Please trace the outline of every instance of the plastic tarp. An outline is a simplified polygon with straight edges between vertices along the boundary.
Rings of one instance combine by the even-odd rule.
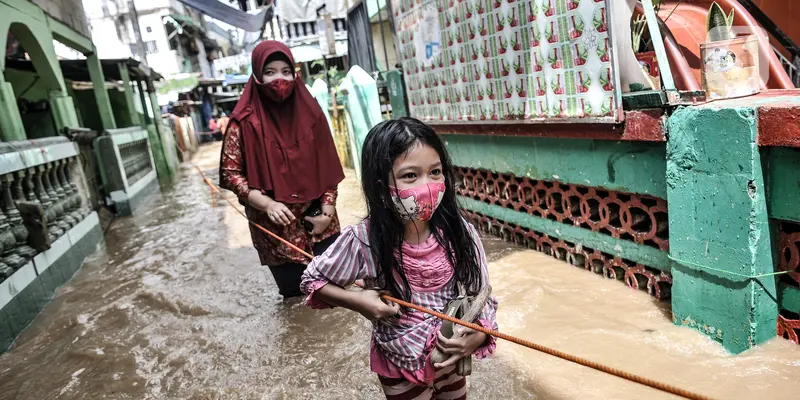
[[[262,9],[258,14],[250,14],[228,5],[227,2],[223,2],[216,0],[178,0],[181,2],[207,15],[208,16],[249,32],[256,32],[261,30],[265,20],[266,9]]]
[[[300,45],[291,47],[292,55],[296,63],[307,62],[324,59],[323,54],[318,44],[309,44],[307,45]],[[326,58],[336,57],[340,57],[348,54],[347,43],[344,41],[336,41],[335,50],[336,48],[336,56],[329,56]]]
[[[296,63],[300,63],[313,61],[318,60],[323,58],[322,53],[319,48],[319,46],[309,45],[299,45],[291,48],[292,55]]]
[[[346,91],[346,107],[349,115],[348,124],[351,133],[351,147],[358,178],[360,179],[360,171],[361,152],[363,144],[370,129],[382,121],[380,103],[376,81],[366,72],[358,66],[353,66],[339,87],[340,91]]]
[[[320,79],[316,79],[313,84],[310,91],[319,104],[322,110],[326,117],[331,133],[333,134],[333,129],[329,113],[329,108],[330,94],[326,82]]]
[[[328,12],[335,18],[345,18],[347,14],[347,7],[346,0],[279,0],[277,3],[278,13],[282,20],[288,23],[314,21],[318,20],[317,9],[323,5],[325,5]]]

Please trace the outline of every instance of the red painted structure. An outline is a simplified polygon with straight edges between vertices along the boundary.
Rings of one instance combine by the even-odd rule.
[[[661,7],[659,16],[662,20],[666,19],[665,23],[674,42],[670,39],[664,41],[670,57],[670,64],[675,70],[676,85],[679,90],[695,90],[701,80],[700,44],[706,40],[706,20],[707,12],[714,0],[667,0]],[[794,86],[774,52],[768,38],[759,35],[759,45],[760,49],[759,58],[761,63],[768,62],[769,70],[769,80],[762,83],[762,89],[792,89]],[[759,25],[743,6],[735,0],[715,0],[727,14],[734,8],[734,26],[753,27],[759,27]],[[676,55],[682,54],[682,60]],[[687,63],[690,70],[686,69]]]

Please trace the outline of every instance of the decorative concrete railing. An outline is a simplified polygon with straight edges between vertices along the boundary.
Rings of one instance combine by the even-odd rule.
[[[780,298],[781,314],[778,318],[777,334],[800,344],[800,306],[800,223],[781,220],[778,224],[778,247],[779,267],[781,271],[789,271],[789,275],[780,281]]]
[[[147,192],[157,186],[157,175],[149,142],[148,132],[144,129],[137,127],[109,130],[95,140],[95,147],[103,174],[103,181],[104,191],[107,195],[107,202],[115,207],[117,214],[125,216],[130,215]]]
[[[78,145],[79,153],[78,157],[82,168],[87,187],[89,205],[96,210],[103,204],[104,196],[101,189],[102,185],[101,173],[95,153],[94,144],[94,140],[99,136],[99,132],[86,128],[70,128],[68,134],[71,140]]]
[[[4,350],[35,316],[47,302],[55,289],[69,279],[102,238],[99,220],[87,200],[86,184],[80,164],[77,145],[62,137],[36,140],[0,143],[0,351]]]
[[[622,192],[593,187],[541,180],[468,168],[458,168],[459,186],[457,190],[468,216],[481,230],[568,262],[612,279],[623,280],[630,286],[646,290],[660,300],[668,299],[672,282],[667,254],[669,243],[666,200],[652,196]],[[617,240],[603,239],[603,234]],[[629,259],[626,254],[636,255]]]
[[[0,143],[0,148],[17,150],[2,154],[3,160],[0,170],[0,183],[2,183],[2,208],[3,212],[0,216],[0,242],[3,247],[3,263],[16,270],[32,257],[31,249],[27,243],[34,242],[39,251],[45,249],[87,216],[92,211],[78,188],[78,181],[73,175],[79,167],[76,146],[65,139],[54,141],[54,140],[23,142]],[[37,144],[53,143],[39,148]],[[1,228],[6,226],[11,229],[5,231]],[[27,217],[23,224],[23,214]]]

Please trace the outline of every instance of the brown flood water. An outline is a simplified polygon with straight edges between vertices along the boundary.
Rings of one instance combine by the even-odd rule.
[[[260,266],[244,219],[222,202],[212,209],[207,188],[195,172],[184,165],[183,175],[135,217],[115,221],[106,235],[106,246],[96,252],[19,339],[11,351],[0,357],[0,399],[382,399],[378,382],[368,367],[369,324],[357,314],[345,310],[313,311],[294,301],[283,302],[267,269]],[[669,307],[644,294],[532,251],[520,249],[493,238],[485,238],[492,283],[500,304],[498,316],[501,330],[566,352],[721,399],[797,399],[800,394],[800,347],[779,339],[735,357],[693,330],[672,326]],[[671,399],[675,397],[502,341],[494,358],[477,363],[470,381],[471,399]],[[351,173],[340,187],[339,210],[344,224],[355,223],[365,212],[357,183]],[[215,181],[219,144],[204,147],[194,160]]]

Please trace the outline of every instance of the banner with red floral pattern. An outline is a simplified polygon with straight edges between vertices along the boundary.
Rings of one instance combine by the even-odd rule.
[[[392,0],[411,116],[430,122],[449,123],[467,121],[505,121],[546,122],[565,121],[618,122],[620,101],[615,89],[617,80],[613,68],[606,0]]]

